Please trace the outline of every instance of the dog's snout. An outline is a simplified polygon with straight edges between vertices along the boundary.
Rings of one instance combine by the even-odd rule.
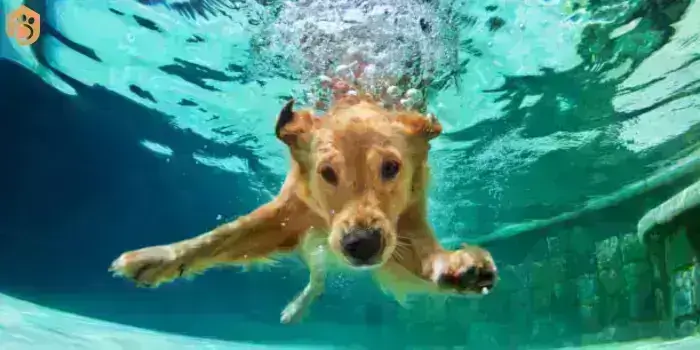
[[[341,240],[341,246],[345,255],[349,258],[353,264],[360,265],[373,265],[381,253],[382,247],[382,234],[380,230],[375,228],[356,228],[348,231]]]

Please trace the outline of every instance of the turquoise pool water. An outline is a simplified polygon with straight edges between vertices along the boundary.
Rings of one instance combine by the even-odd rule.
[[[549,0],[499,1],[359,0],[315,1],[237,0],[0,0],[2,18],[23,5],[41,14],[41,37],[33,46],[21,46],[4,34],[0,39],[0,116],[0,157],[8,168],[0,173],[0,349],[305,349],[314,348],[388,349],[697,349],[700,318],[700,268],[698,264],[696,183],[700,180],[700,5],[699,1]],[[142,290],[107,273],[107,266],[121,251],[183,239],[246,213],[275,195],[288,168],[288,154],[273,132],[275,118],[285,100],[293,96],[303,104],[314,104],[320,75],[336,68],[350,47],[364,53],[379,72],[408,76],[427,96],[427,110],[437,115],[446,130],[431,146],[430,220],[443,245],[454,248],[463,242],[481,244],[492,252],[501,270],[499,287],[481,300],[417,298],[404,308],[383,294],[363,275],[334,275],[325,294],[302,325],[279,325],[279,312],[307,281],[306,269],[294,260],[264,270],[217,269],[191,282],[179,282],[154,290]]]

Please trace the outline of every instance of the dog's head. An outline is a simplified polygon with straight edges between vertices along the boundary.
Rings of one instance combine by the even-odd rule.
[[[276,127],[276,134],[290,149],[293,158],[299,169],[300,179],[297,191],[317,214],[324,218],[331,229],[329,243],[332,249],[353,267],[370,267],[380,265],[387,261],[394,251],[397,243],[396,227],[400,216],[414,200],[424,195],[424,187],[427,181],[427,155],[429,147],[428,141],[440,134],[442,127],[434,117],[412,112],[392,112],[357,97],[351,97],[340,101],[323,117],[314,117],[310,111],[293,111],[293,100],[282,109]]]

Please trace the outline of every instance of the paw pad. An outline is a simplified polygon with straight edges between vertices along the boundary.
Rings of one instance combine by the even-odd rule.
[[[440,276],[438,282],[440,285],[452,287],[460,291],[469,291],[487,294],[494,287],[496,279],[495,271],[489,268],[479,268],[472,266],[465,270],[454,273],[445,273]]]
[[[463,249],[443,254],[434,260],[433,267],[432,279],[439,287],[444,288],[452,289],[461,293],[480,294],[488,294],[495,285],[497,280],[497,271],[493,260],[488,252],[480,248],[476,247],[465,246]]]

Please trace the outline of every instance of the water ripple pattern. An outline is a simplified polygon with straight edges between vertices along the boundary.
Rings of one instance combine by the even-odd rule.
[[[653,175],[697,149],[700,132],[699,40],[700,4],[696,1],[673,2],[556,0],[432,1],[402,0],[384,4],[371,0],[324,1],[160,0],[81,2],[62,0],[44,4],[46,29],[41,50],[14,47],[12,56],[63,92],[76,93],[65,81],[101,86],[166,115],[174,128],[201,136],[222,146],[185,151],[162,140],[142,140],[142,145],[165,159],[190,156],[202,164],[246,177],[261,202],[273,196],[288,167],[287,154],[272,133],[275,117],[284,100],[301,95],[314,76],[322,72],[352,46],[364,50],[391,75],[419,57],[415,75],[432,75],[428,109],[436,113],[445,126],[445,134],[435,141],[433,150],[434,185],[430,200],[431,216],[439,234],[448,243],[488,235],[512,224],[580,210],[589,202]],[[10,9],[21,1],[7,0],[4,5]]]

